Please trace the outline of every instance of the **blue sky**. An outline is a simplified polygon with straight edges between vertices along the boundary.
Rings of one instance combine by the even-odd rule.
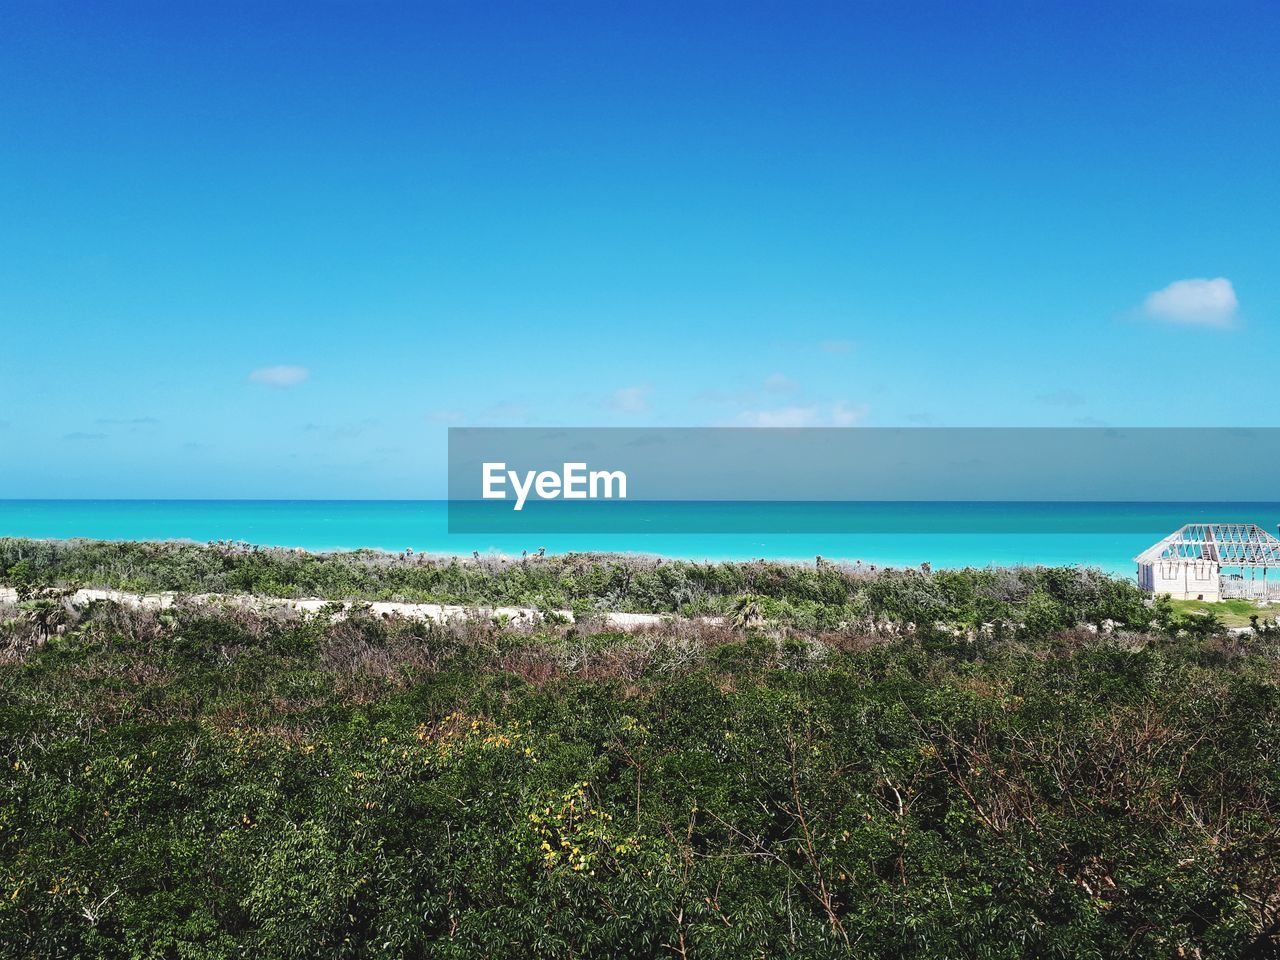
[[[1280,7],[1273,3],[592,4],[3,4],[0,24],[0,497],[430,497],[442,495],[447,424],[678,425],[1277,425],[1280,339]]]

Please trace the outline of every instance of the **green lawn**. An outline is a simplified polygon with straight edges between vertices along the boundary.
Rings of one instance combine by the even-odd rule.
[[[1272,604],[1265,607],[1258,607],[1252,601],[1238,599],[1215,602],[1190,600],[1172,600],[1175,611],[1181,614],[1196,613],[1200,614],[1212,612],[1217,614],[1224,624],[1230,627],[1250,626],[1250,617],[1255,615],[1264,621],[1280,617],[1280,605]]]

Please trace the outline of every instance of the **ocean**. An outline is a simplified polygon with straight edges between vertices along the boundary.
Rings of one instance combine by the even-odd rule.
[[[1084,565],[1123,575],[1134,575],[1133,556],[1186,522],[1244,519],[1274,531],[1280,518],[1280,503],[930,504],[922,514],[919,505],[892,504],[858,505],[876,521],[864,524],[869,532],[822,532],[822,511],[837,511],[849,505],[812,503],[792,506],[805,512],[804,533],[691,533],[449,533],[446,501],[114,500],[0,500],[0,536],[121,540],[226,540],[317,550],[367,548],[447,554],[598,551],[647,554],[692,560],[744,560],[761,558],[809,561],[820,555],[827,559],[888,566],[917,566],[926,562],[936,568],[1019,564]],[[738,509],[743,529],[749,527],[753,504],[705,504],[720,516]],[[697,512],[701,505],[684,503],[683,508]]]

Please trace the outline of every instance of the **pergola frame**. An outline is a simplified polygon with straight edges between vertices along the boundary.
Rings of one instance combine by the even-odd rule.
[[[1231,523],[1189,523],[1134,558],[1139,566],[1139,579],[1143,586],[1157,593],[1155,573],[1158,564],[1165,584],[1172,581],[1168,571],[1172,567],[1183,572],[1184,582],[1192,571],[1196,582],[1202,584],[1210,567],[1216,572],[1219,598],[1280,599],[1280,541],[1255,523]],[[1240,575],[1224,574],[1227,570],[1240,571]],[[1270,571],[1276,571],[1273,580]]]

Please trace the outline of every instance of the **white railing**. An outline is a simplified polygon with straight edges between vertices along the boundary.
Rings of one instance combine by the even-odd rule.
[[[1220,596],[1225,599],[1271,600],[1280,601],[1280,578],[1272,579],[1237,579],[1223,577],[1220,583]]]

